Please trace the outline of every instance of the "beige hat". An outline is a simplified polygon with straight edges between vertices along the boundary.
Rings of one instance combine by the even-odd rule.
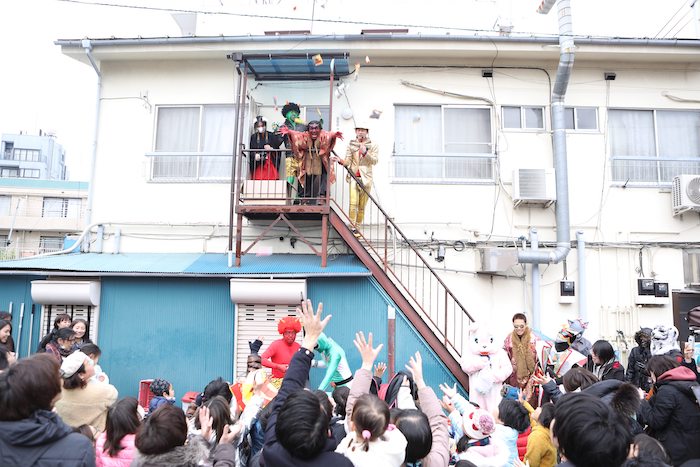
[[[89,357],[81,351],[76,351],[71,354],[64,359],[61,366],[60,371],[61,376],[65,379],[72,377],[80,368]]]
[[[368,132],[370,129],[370,127],[368,123],[369,122],[357,120],[355,125],[355,129],[366,129]]]

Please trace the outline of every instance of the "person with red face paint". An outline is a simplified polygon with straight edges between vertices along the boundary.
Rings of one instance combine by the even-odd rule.
[[[265,367],[272,369],[272,383],[279,389],[281,381],[287,370],[292,357],[301,346],[296,340],[297,333],[301,331],[301,324],[298,318],[292,317],[285,317],[278,322],[278,331],[282,336],[282,338],[272,342],[262,355],[261,364]]]

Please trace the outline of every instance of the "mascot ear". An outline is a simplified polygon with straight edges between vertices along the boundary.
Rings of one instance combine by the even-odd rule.
[[[567,319],[568,325],[568,327],[571,327],[574,323],[574,321],[570,320]]]
[[[479,331],[479,324],[478,322],[474,322],[470,325],[469,330],[470,335]]]

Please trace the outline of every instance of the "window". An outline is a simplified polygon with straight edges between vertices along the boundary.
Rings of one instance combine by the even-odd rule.
[[[41,236],[39,244],[39,252],[40,254],[52,252],[59,251],[63,249],[64,239],[63,237]]]
[[[43,198],[42,217],[52,217],[75,218],[80,218],[81,198],[47,198]]]
[[[36,149],[27,149],[15,148],[12,153],[11,160],[22,161],[27,161],[38,162],[40,159],[40,151]]]
[[[189,182],[225,182],[230,180],[233,146],[235,111],[233,105],[203,105],[199,106],[158,107],[154,151],[151,155],[151,181]]]
[[[54,322],[58,314],[68,314],[72,320],[79,319],[84,319],[88,324],[88,330],[85,336],[97,343],[98,334],[99,306],[79,305],[71,305],[55,304],[53,305],[42,305],[41,312],[41,325],[38,332],[41,339],[52,330]]]
[[[4,149],[3,158],[6,159],[12,159],[12,154],[14,146],[14,142],[9,142],[9,141],[4,143]]]
[[[15,167],[0,167],[0,177],[11,178],[18,178],[19,174],[19,169]]]
[[[597,108],[579,107],[567,107],[565,110],[565,128],[569,130],[575,130],[579,131],[594,130],[598,130],[597,119]]]
[[[0,216],[9,216],[11,211],[11,197],[9,196],[0,196]]]
[[[493,180],[493,137],[491,123],[491,109],[487,107],[472,107],[429,105],[396,105],[395,112],[394,176],[397,181],[429,183],[460,183]]]
[[[40,169],[19,169],[19,177],[22,178],[39,178],[40,176]]]
[[[700,111],[636,110],[628,110],[610,109],[608,113],[609,147],[611,158],[612,179],[616,182],[652,185],[668,185],[674,176],[681,174],[700,174]]]
[[[502,106],[502,125],[504,129],[544,129],[544,107],[530,107]]]

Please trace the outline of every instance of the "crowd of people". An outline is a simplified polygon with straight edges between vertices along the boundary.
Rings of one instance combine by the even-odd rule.
[[[134,397],[120,398],[98,363],[102,351],[88,337],[88,323],[61,314],[43,342],[44,352],[15,361],[10,315],[0,321],[0,394],[0,457],[2,466],[225,466],[236,467],[281,466],[517,466],[546,467],[681,466],[700,465],[700,406],[697,398],[699,377],[692,347],[656,345],[675,334],[644,328],[634,336],[638,345],[630,353],[626,372],[609,341],[583,342],[584,323],[570,323],[554,341],[543,347],[522,313],[513,316],[513,329],[499,350],[507,355],[511,374],[493,379],[501,394],[494,405],[480,405],[455,385],[446,383],[433,390],[424,380],[422,355],[417,351],[402,369],[383,382],[386,365],[376,360],[384,345],[358,331],[353,342],[362,364],[353,374],[349,372],[344,349],[323,332],[331,317],[307,300],[298,308],[299,318],[286,318],[279,323],[280,339],[269,344],[261,356],[262,338],[251,342],[245,375],[232,383],[219,377],[211,381],[185,411],[177,407],[174,386],[165,378],[155,378],[150,385],[151,398],[148,407],[141,407]],[[320,389],[309,388],[309,373],[313,365],[327,369]],[[579,361],[563,372],[562,356]],[[301,344],[295,337],[304,329]]]

